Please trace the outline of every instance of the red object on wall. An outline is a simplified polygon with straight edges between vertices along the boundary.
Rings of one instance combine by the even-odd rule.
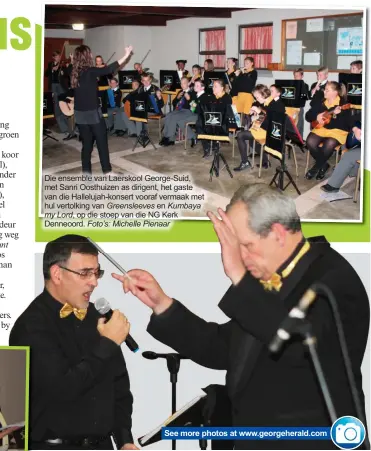
[[[273,48],[273,26],[257,26],[255,27],[248,27],[243,29],[243,50],[269,50]],[[250,54],[243,55],[244,57],[249,56],[253,57],[255,61],[255,67],[260,68],[267,68],[268,64],[272,61],[272,54]]]
[[[210,51],[211,53],[210,55],[206,55],[204,59],[212,59],[215,67],[225,67],[225,55],[213,55],[212,52],[215,51],[225,51],[226,45],[226,33],[225,29],[220,29],[218,30],[211,30],[205,31],[205,46],[204,51]]]

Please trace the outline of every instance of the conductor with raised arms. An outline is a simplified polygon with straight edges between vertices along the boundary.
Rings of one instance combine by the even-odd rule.
[[[73,57],[73,65],[71,75],[71,86],[74,90],[74,97],[75,121],[79,129],[82,145],[81,157],[82,163],[82,171],[88,174],[92,174],[91,157],[93,149],[94,140],[96,140],[102,171],[104,173],[110,173],[112,169],[110,161],[106,126],[101,109],[99,106],[98,93],[98,85],[97,78],[112,74],[129,59],[133,49],[131,46],[126,47],[124,56],[116,61],[107,66],[99,67],[95,67],[90,47],[83,45],[76,47]]]
[[[208,213],[221,245],[221,255],[225,273],[231,279],[231,285],[218,305],[230,320],[224,324],[212,323],[195,315],[183,304],[165,293],[152,275],[145,271],[137,269],[128,272],[128,276],[112,275],[122,283],[125,293],[130,292],[153,311],[147,330],[154,337],[200,365],[217,370],[227,370],[226,385],[232,408],[233,425],[256,427],[328,427],[332,424],[309,356],[300,339],[295,337],[287,342],[280,354],[270,354],[269,346],[282,322],[312,284],[317,281],[326,285],[335,295],[343,325],[356,383],[356,388],[364,411],[361,366],[366,346],[369,326],[369,304],[366,292],[357,274],[350,264],[332,248],[323,236],[304,238],[294,201],[280,192],[263,184],[253,184],[239,188],[225,211],[218,209],[219,217],[212,213]],[[339,341],[331,308],[325,296],[319,294],[307,314],[318,342],[318,352],[338,417],[345,415],[356,415],[343,362]],[[235,449],[337,449],[330,440],[235,440]]]

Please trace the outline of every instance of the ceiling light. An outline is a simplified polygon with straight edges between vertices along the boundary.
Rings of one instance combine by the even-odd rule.
[[[84,24],[80,23],[82,24],[72,24],[72,26],[73,30],[80,31],[84,30]]]

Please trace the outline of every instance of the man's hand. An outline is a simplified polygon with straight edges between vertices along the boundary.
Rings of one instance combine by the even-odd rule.
[[[113,341],[118,345],[121,345],[125,340],[130,330],[130,324],[125,316],[118,310],[114,310],[112,316],[110,320],[106,322],[105,318],[99,318],[98,323],[97,329],[100,335],[105,337]]]
[[[221,219],[219,219],[212,213],[208,211],[208,216],[214,225],[214,229],[218,237],[221,247],[223,265],[225,273],[231,280],[234,285],[237,285],[243,277],[246,272],[246,268],[243,262],[241,254],[240,245],[235,233],[233,226],[225,212],[219,207],[218,212]]]
[[[160,100],[162,99],[162,94],[160,90],[158,90],[156,91],[156,95],[159,101]]]
[[[185,93],[184,95],[187,101],[191,100],[190,99],[190,97],[189,93]]]
[[[138,450],[141,448],[136,447],[136,445],[131,443],[128,443],[124,445],[121,449],[122,450]]]
[[[341,112],[342,111],[340,106],[337,106],[334,111],[333,113],[336,115],[340,114]]]
[[[152,309],[155,314],[160,314],[169,308],[173,301],[170,297],[166,295],[154,277],[149,273],[143,270],[134,269],[128,272],[128,275],[120,275],[113,273],[112,277],[122,282],[124,292],[126,293],[130,292],[146,305]]]

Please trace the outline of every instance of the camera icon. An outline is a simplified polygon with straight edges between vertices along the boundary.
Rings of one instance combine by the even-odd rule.
[[[336,428],[336,442],[340,443],[344,443],[349,444],[347,443],[357,444],[360,442],[361,428],[357,424],[353,423],[349,423],[347,424],[339,424]]]
[[[363,442],[365,438],[366,431],[364,426],[362,422],[357,418],[352,416],[345,416],[340,418],[335,421],[331,428],[330,435],[333,442],[338,448],[343,449],[355,449],[359,447]]]

